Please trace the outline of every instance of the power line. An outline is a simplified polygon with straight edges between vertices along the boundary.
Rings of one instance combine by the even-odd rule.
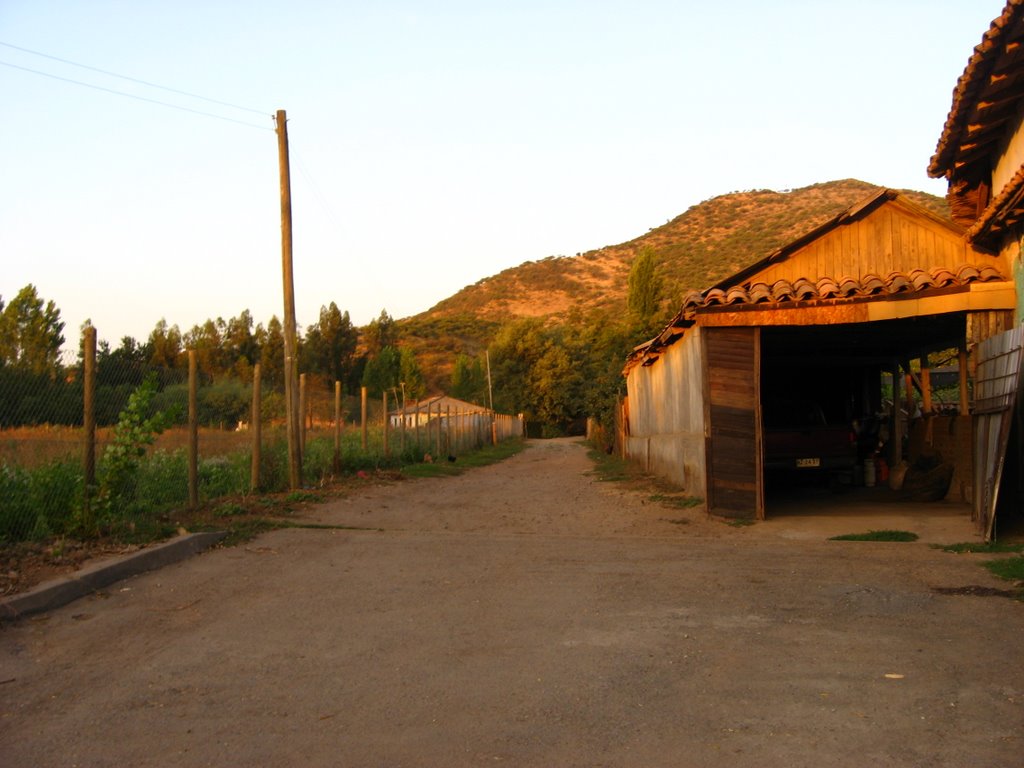
[[[186,112],[213,118],[261,130],[275,130],[266,126],[262,126],[212,113],[186,107],[109,88],[52,74],[7,62],[0,61],[1,65],[61,81],[116,95],[121,96]]]
[[[242,106],[210,98],[150,82],[66,59],[0,41],[0,45],[9,48],[73,66],[121,79],[154,88],[227,107],[256,114],[265,115],[265,111]]]

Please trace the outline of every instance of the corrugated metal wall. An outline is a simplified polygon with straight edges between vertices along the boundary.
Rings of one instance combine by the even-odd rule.
[[[702,497],[706,496],[705,431],[705,412],[703,390],[703,355],[700,330],[695,328],[687,331],[684,337],[667,349],[653,365],[633,367],[627,378],[628,400],[629,404],[628,429],[623,440],[623,446],[626,457],[639,463],[648,471],[666,479],[692,495]]]

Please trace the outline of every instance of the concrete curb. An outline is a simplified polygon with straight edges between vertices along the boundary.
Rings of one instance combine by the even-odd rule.
[[[24,593],[0,600],[0,619],[14,619],[57,608],[123,579],[181,561],[210,547],[224,538],[226,531],[187,534],[124,556],[91,564],[72,574],[45,582]]]

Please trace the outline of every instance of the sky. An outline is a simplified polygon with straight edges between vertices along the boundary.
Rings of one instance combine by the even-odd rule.
[[[311,1],[0,0],[0,89],[5,113],[0,133],[0,293],[7,302],[29,283],[60,309],[70,350],[77,349],[78,329],[88,318],[114,347],[124,335],[144,341],[161,318],[185,331],[209,318],[232,318],[247,308],[262,323],[283,312],[278,151],[272,115],[286,109],[290,144],[296,312],[299,326],[311,324],[331,301],[363,326],[384,310],[397,319],[421,313],[467,285],[527,261],[571,255],[636,238],[706,199],[738,190],[795,188],[845,178],[945,195],[945,182],[925,173],[951,105],[952,91],[973,50],[1004,5],[996,0],[862,0],[855,4],[800,0],[710,2],[689,0]]]

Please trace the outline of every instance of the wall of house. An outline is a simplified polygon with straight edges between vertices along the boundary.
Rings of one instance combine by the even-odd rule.
[[[649,472],[665,479],[693,496],[706,497],[705,409],[703,391],[703,354],[699,328],[691,328],[651,366],[635,366],[627,377],[629,404],[629,423],[623,446],[626,457],[639,463]]]
[[[979,253],[973,250],[956,231],[921,216],[916,216],[894,203],[881,206],[864,218],[839,226],[798,250],[784,260],[766,267],[749,280],[770,283],[780,279],[792,281],[801,277],[814,280],[824,277],[839,279],[847,276],[858,278],[870,273],[884,277],[893,272],[909,273],[913,270],[943,267],[954,270],[965,263],[1001,265],[1000,258]]]
[[[1013,123],[1014,127],[1008,134],[1004,142],[995,157],[995,164],[992,174],[991,197],[996,197],[999,193],[1021,168],[1024,164],[1024,111],[1024,104],[1022,104]]]

